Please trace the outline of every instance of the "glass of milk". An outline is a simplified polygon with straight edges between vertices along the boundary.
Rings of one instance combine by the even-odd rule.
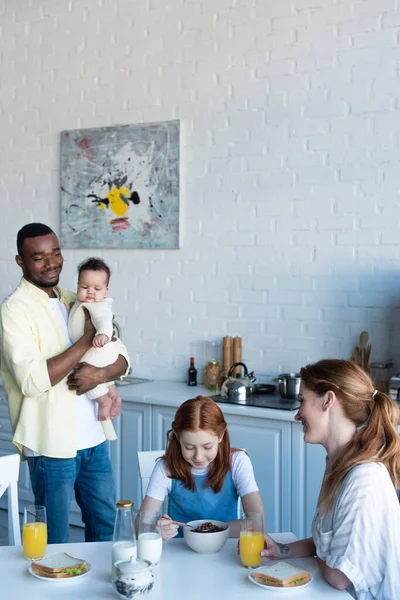
[[[148,561],[153,565],[159,564],[162,552],[162,538],[159,523],[160,513],[140,512],[139,516],[138,535],[138,543],[137,550],[139,559]]]

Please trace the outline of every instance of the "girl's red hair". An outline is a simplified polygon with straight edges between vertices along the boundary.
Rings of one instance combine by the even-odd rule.
[[[210,398],[201,396],[185,401],[178,409],[171,428],[167,433],[167,446],[164,459],[169,477],[183,482],[185,487],[193,491],[195,490],[195,483],[190,464],[183,458],[179,439],[182,432],[187,431],[195,432],[201,430],[205,431],[222,439],[218,446],[218,454],[210,466],[206,486],[212,488],[215,493],[220,492],[227,473],[231,467],[232,461],[229,435],[223,413],[216,403]]]

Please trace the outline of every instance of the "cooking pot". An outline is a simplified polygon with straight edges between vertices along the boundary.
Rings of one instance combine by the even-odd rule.
[[[228,373],[228,377],[221,386],[221,396],[224,398],[229,398],[239,403],[245,403],[247,398],[249,398],[253,392],[254,384],[256,380],[252,371],[250,374],[245,364],[241,362],[237,362],[232,365]],[[243,367],[244,373],[242,378],[239,373],[235,378],[233,375],[233,370],[239,366]]]
[[[278,376],[276,379],[279,383],[278,390],[282,397],[288,399],[297,399],[300,389],[300,384],[301,378],[299,373],[286,373]]]

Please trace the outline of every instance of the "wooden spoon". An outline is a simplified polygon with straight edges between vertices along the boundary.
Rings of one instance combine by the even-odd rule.
[[[366,366],[365,363],[365,349],[369,339],[368,332],[364,331],[362,331],[359,338],[360,343],[361,361],[361,366],[364,370]]]

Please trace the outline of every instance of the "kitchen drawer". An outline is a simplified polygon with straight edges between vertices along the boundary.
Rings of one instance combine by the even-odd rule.
[[[8,405],[7,400],[5,396],[0,394],[0,414],[4,412],[4,413],[8,414]]]
[[[0,456],[5,456],[10,454],[14,454],[18,453],[16,446],[11,441],[0,440]]]
[[[11,440],[13,436],[12,431],[11,424],[8,417],[1,417],[0,415],[0,440],[6,441],[10,441]]]

